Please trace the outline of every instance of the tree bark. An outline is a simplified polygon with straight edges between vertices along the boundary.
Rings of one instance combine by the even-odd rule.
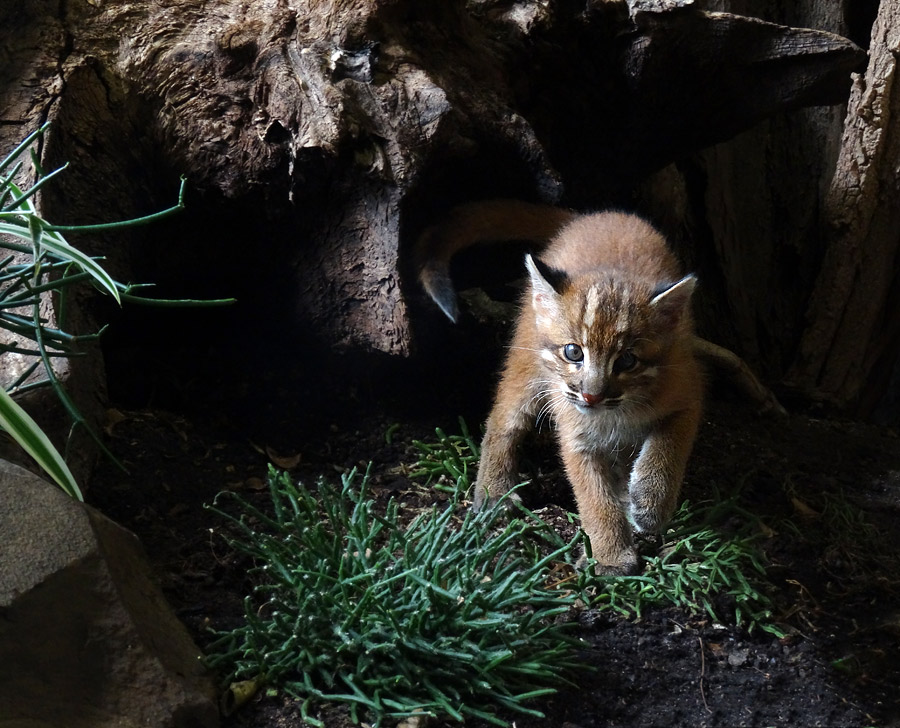
[[[621,201],[650,171],[785,109],[840,101],[862,51],[839,36],[690,8],[686,2],[513,2],[482,0],[423,3],[418,0],[300,0],[253,3],[192,0],[180,3],[74,4],[63,13],[56,3],[38,2],[5,13],[3,47],[12,61],[0,87],[0,116],[15,123],[0,133],[21,136],[45,118],[55,123],[44,152],[48,165],[67,160],[80,170],[44,199],[47,215],[69,223],[123,217],[163,204],[183,171],[209,207],[213,240],[142,238],[161,257],[179,261],[192,249],[213,278],[222,260],[232,275],[240,275],[250,247],[255,268],[267,268],[269,276],[295,275],[283,306],[311,336],[335,346],[407,354],[413,342],[411,306],[419,294],[403,275],[407,243],[443,209],[470,198],[512,195],[589,207]],[[124,270],[121,240],[91,242]]]
[[[895,121],[900,113],[900,92],[897,88],[897,59],[900,54],[900,8],[893,1],[883,0],[872,30],[869,63],[864,75],[856,76],[848,107],[837,166],[825,200],[822,229],[828,248],[808,310],[808,324],[796,359],[788,375],[791,384],[845,406],[855,404],[870,412],[884,389],[900,349],[900,314],[896,305],[900,292],[897,259],[900,237],[900,132]]]

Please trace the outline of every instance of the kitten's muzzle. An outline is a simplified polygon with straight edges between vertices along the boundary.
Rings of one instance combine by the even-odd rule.
[[[616,407],[622,402],[621,397],[611,397],[604,393],[598,394],[592,394],[585,392],[580,392],[575,403],[581,407],[591,408],[599,405],[606,407]]]

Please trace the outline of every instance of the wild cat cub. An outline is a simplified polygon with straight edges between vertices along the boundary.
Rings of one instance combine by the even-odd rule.
[[[507,201],[469,205],[455,212],[445,226],[427,232],[420,247],[424,262],[419,275],[426,289],[452,319],[457,309],[447,267],[453,252],[479,241],[552,238],[539,256],[524,258],[530,284],[524,297],[492,411],[487,422],[474,498],[476,510],[494,502],[518,482],[517,447],[539,417],[549,413],[555,426],[562,460],[575,494],[582,524],[602,573],[634,573],[640,568],[632,532],[657,533],[664,527],[676,507],[686,463],[696,435],[702,402],[702,375],[692,352],[693,327],[689,304],[696,280],[684,275],[662,235],[639,216],[615,212],[580,215],[562,210]]]

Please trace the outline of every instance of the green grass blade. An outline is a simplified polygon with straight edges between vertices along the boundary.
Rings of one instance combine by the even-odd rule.
[[[0,388],[0,425],[38,464],[66,493],[78,500],[83,500],[83,496],[69,468],[59,453],[36,423],[12,398],[4,389]]]

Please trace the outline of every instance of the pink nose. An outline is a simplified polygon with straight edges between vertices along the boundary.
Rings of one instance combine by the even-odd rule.
[[[601,395],[597,395],[581,392],[581,397],[587,406],[592,406],[602,401],[603,397]]]

